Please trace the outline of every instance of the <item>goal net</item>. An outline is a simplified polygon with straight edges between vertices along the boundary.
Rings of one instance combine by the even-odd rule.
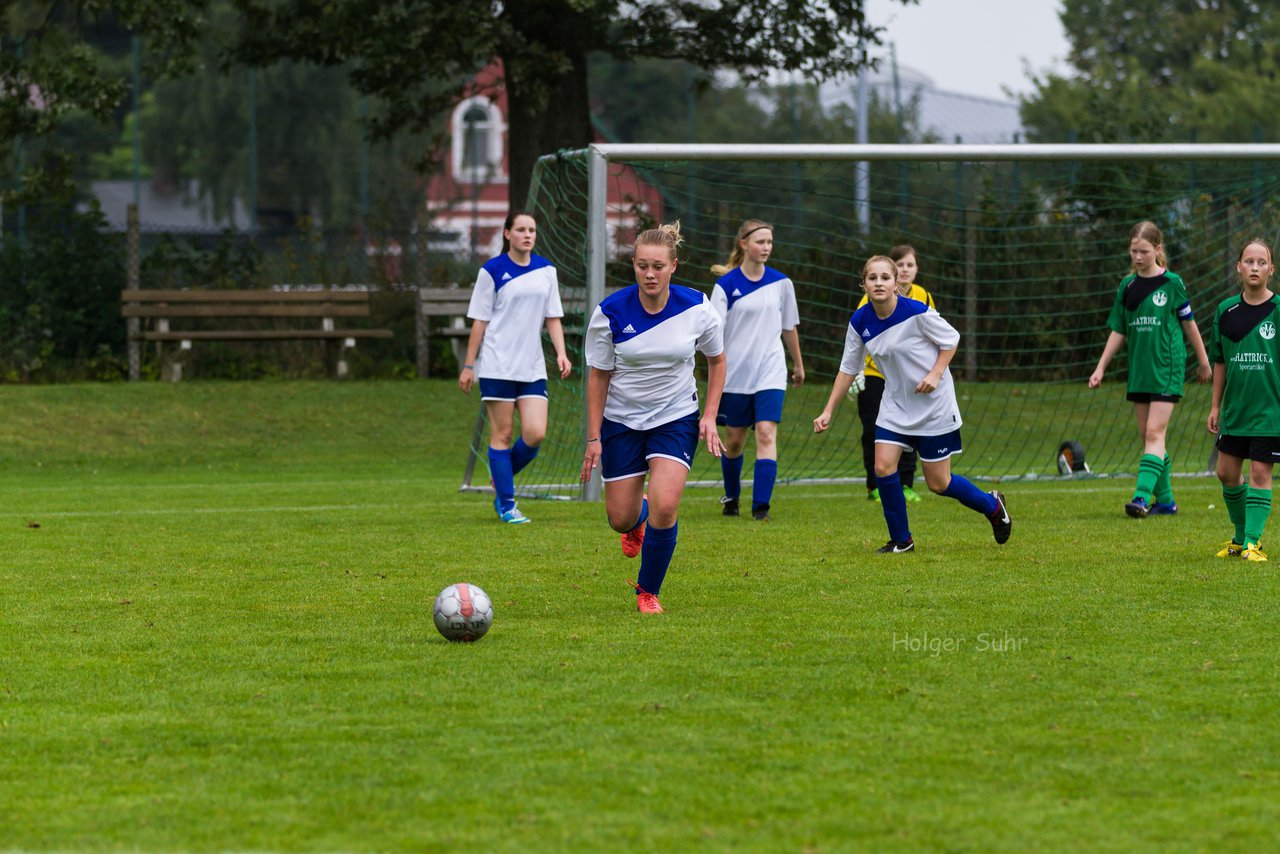
[[[774,224],[774,249],[769,264],[795,281],[807,381],[788,391],[779,440],[779,481],[862,481],[864,474],[855,401],[844,401],[828,433],[813,435],[811,423],[825,402],[840,360],[847,323],[861,296],[860,273],[866,259],[905,242],[917,250],[920,284],[933,294],[939,311],[962,335],[952,368],[964,423],[964,452],[956,461],[957,470],[974,479],[1059,478],[1058,451],[1065,441],[1079,442],[1093,476],[1134,475],[1141,450],[1130,403],[1125,402],[1125,353],[1114,359],[1100,389],[1086,385],[1107,337],[1106,320],[1119,280],[1128,273],[1129,229],[1148,218],[1164,231],[1170,269],[1184,277],[1202,333],[1220,300],[1240,290],[1234,267],[1243,242],[1258,235],[1274,245],[1280,223],[1280,145],[969,146],[676,146],[606,145],[541,158],[528,203],[539,224],[538,250],[557,266],[566,308],[565,326],[575,373],[566,381],[550,380],[550,427],[540,456],[516,481],[523,495],[570,498],[598,496],[579,484],[586,394],[581,331],[602,294],[633,283],[628,245],[638,228],[679,219],[686,236],[675,281],[709,292],[716,278],[709,268],[727,259],[739,223],[754,217]],[[1206,473],[1213,442],[1205,427],[1211,390],[1195,382],[1195,361],[1188,347],[1188,384],[1168,430],[1168,447],[1176,474]],[[696,461],[690,483],[718,484],[719,464],[704,451]],[[478,430],[472,453],[484,460],[483,440]]]

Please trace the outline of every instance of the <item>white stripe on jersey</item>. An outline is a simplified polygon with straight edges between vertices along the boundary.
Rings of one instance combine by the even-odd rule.
[[[766,267],[761,279],[753,282],[744,275],[739,267],[730,271],[718,280],[712,292],[711,303],[723,320],[727,368],[725,392],[749,394],[764,390],[788,388],[785,352],[780,336],[783,331],[795,328],[799,321],[793,282],[779,271]]]
[[[907,436],[939,436],[957,429],[962,425],[950,369],[946,369],[936,389],[929,394],[916,393],[916,386],[934,367],[940,350],[955,349],[960,334],[933,309],[915,300],[899,298],[895,310],[887,319],[879,319],[870,303],[853,313],[848,329],[840,372],[852,375],[863,370],[865,354],[869,353],[884,375],[886,385],[876,425]]]
[[[650,429],[699,411],[694,370],[695,352],[715,357],[724,351],[721,321],[704,294],[694,289],[672,284],[664,311],[652,316],[640,304],[638,285],[631,286],[609,296],[595,308],[588,326],[585,345],[588,366],[612,373],[603,416],[637,431]]]
[[[476,377],[531,382],[548,378],[540,333],[545,319],[563,317],[555,267],[545,258],[532,253],[529,265],[520,266],[504,253],[485,263],[479,272],[468,309],[468,317],[488,322],[475,369]]]

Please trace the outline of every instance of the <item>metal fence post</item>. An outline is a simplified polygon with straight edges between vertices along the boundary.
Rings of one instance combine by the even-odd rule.
[[[430,338],[429,319],[425,313],[423,295],[428,285],[428,226],[429,218],[424,210],[419,210],[416,216],[414,240],[415,252],[415,333],[416,373],[419,378],[427,378],[430,374]]]
[[[140,286],[140,237],[139,212],[137,204],[131,203],[127,207],[126,252],[126,289],[137,290]],[[128,377],[130,381],[140,381],[141,367],[141,318],[131,316],[127,321],[127,347]]]

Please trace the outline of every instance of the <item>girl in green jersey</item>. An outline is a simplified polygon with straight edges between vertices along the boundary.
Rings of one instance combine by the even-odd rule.
[[[1193,317],[1185,283],[1178,275],[1167,270],[1162,234],[1153,222],[1143,221],[1132,229],[1129,249],[1132,273],[1121,282],[1107,323],[1110,333],[1098,363],[1087,384],[1091,388],[1097,388],[1111,359],[1126,342],[1129,354],[1127,399],[1133,402],[1138,429],[1144,444],[1135,491],[1124,511],[1133,518],[1143,518],[1149,514],[1171,515],[1177,512],[1170,481],[1170,459],[1166,451],[1167,427],[1175,404],[1180,400],[1185,376],[1186,347],[1183,339],[1190,342],[1198,360],[1198,381],[1206,384],[1212,375],[1204,344]]]
[[[1236,268],[1243,282],[1243,293],[1223,301],[1217,308],[1211,329],[1209,350],[1213,363],[1213,395],[1207,426],[1217,437],[1218,458],[1217,472],[1230,519],[1235,529],[1232,539],[1218,553],[1218,557],[1241,557],[1252,562],[1268,560],[1258,545],[1271,508],[1273,465],[1280,460],[1280,345],[1276,335],[1280,320],[1280,299],[1267,286],[1275,268],[1270,247],[1257,237],[1246,244]],[[1243,476],[1243,461],[1250,459],[1248,483]]]

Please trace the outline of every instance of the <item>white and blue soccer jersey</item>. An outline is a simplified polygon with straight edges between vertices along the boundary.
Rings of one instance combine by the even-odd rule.
[[[688,287],[671,284],[666,306],[657,314],[649,314],[641,304],[637,284],[606,297],[593,311],[585,339],[586,361],[590,367],[612,372],[603,417],[635,430],[647,430],[699,411],[694,368],[695,352],[715,357],[724,351],[721,319],[702,292]]]
[[[717,281],[711,296],[711,303],[723,320],[727,370],[724,392],[751,394],[760,391],[787,388],[787,373],[784,348],[780,336],[783,331],[794,329],[799,321],[793,282],[783,273],[766,266],[760,281],[749,280],[739,267],[728,272]]]
[[[544,319],[564,317],[555,267],[545,258],[532,253],[528,266],[519,266],[505,253],[486,262],[479,272],[467,312],[470,319],[488,322],[475,368],[476,377],[528,382],[546,379],[547,374],[541,338]]]
[[[959,333],[932,308],[916,300],[899,298],[894,312],[886,319],[879,318],[870,303],[854,312],[848,328],[840,372],[853,375],[864,369],[865,356],[869,353],[885,377],[885,389],[875,425],[908,436],[941,436],[959,428],[962,424],[956,398],[954,384],[949,368],[944,371],[937,388],[931,393],[916,393],[916,386],[934,367],[940,350],[954,349],[958,345]]]

